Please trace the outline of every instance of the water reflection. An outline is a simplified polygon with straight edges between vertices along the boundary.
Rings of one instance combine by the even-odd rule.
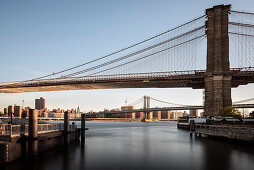
[[[24,169],[49,170],[65,169],[64,170],[80,169],[78,170],[115,169],[171,169],[176,170],[180,169],[187,170],[206,170],[222,169],[229,170],[249,170],[254,168],[254,153],[252,145],[244,144],[237,144],[210,139],[197,137],[190,138],[188,131],[177,129],[175,123],[163,123],[107,122],[86,122],[89,129],[86,133],[86,140],[84,145],[74,144],[67,147],[60,147],[52,149],[41,154],[38,159],[32,161],[28,159],[17,161],[3,168],[5,169],[12,170]]]

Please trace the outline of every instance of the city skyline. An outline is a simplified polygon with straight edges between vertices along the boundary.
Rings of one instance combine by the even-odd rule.
[[[254,11],[250,8],[254,3],[251,1],[246,1],[242,3],[238,1],[221,1],[205,2],[198,0],[195,3],[183,1],[176,2],[160,1],[160,3],[151,1],[142,1],[136,2],[132,1],[126,2],[124,4],[111,1],[107,2],[79,2],[70,5],[66,0],[61,4],[47,1],[44,3],[34,3],[30,2],[22,3],[16,1],[16,3],[1,2],[0,13],[3,18],[0,34],[2,38],[0,42],[0,53],[2,64],[0,71],[4,73],[8,70],[8,74],[0,74],[0,82],[31,79],[40,76],[64,69],[99,57],[122,48],[156,34],[179,25],[196,17],[204,14],[204,11],[198,9],[205,9],[221,3],[230,4],[234,7],[248,11]],[[7,106],[15,103],[20,106],[23,99],[26,106],[34,106],[34,99],[43,96],[48,100],[48,109],[59,108],[75,108],[78,104],[83,112],[91,110],[98,111],[107,108],[118,108],[125,103],[126,97],[130,103],[145,95],[147,95],[174,103],[197,105],[202,104],[203,95],[202,90],[194,90],[190,88],[188,89],[130,89],[96,90],[52,92],[27,93],[15,94],[0,94],[0,110]],[[248,85],[232,89],[232,97],[233,101],[254,97],[254,93],[251,89],[254,85]],[[191,11],[192,17],[187,14]],[[178,18],[172,17],[173,13]],[[149,12],[154,9],[154,13]],[[182,9],[180,12],[176,9]]]

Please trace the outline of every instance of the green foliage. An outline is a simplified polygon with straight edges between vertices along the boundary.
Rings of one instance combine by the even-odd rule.
[[[253,111],[248,115],[253,118],[254,118],[254,111]]]
[[[219,116],[226,117],[241,118],[240,112],[235,108],[234,108],[232,106],[224,108],[223,113]]]

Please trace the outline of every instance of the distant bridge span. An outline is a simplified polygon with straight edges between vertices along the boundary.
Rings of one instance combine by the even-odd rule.
[[[172,107],[164,107],[158,108],[160,107],[152,108],[141,109],[127,110],[116,111],[100,112],[90,113],[91,115],[94,114],[104,113],[105,114],[111,114],[126,113],[141,112],[145,112],[162,111],[166,111],[171,110],[169,111],[180,110],[197,110],[204,109],[204,106],[202,105],[197,105],[195,106],[188,106]],[[235,104],[231,107],[236,108],[254,108],[254,104]]]

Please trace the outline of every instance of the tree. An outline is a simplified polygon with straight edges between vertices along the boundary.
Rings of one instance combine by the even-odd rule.
[[[253,111],[248,115],[253,118],[254,118],[254,111]]]
[[[224,117],[228,117],[241,118],[240,112],[235,108],[234,108],[231,106],[227,107],[225,107],[222,114],[220,116]]]
[[[248,117],[250,112],[249,111],[248,109],[244,108],[243,108],[241,113],[242,117]]]

